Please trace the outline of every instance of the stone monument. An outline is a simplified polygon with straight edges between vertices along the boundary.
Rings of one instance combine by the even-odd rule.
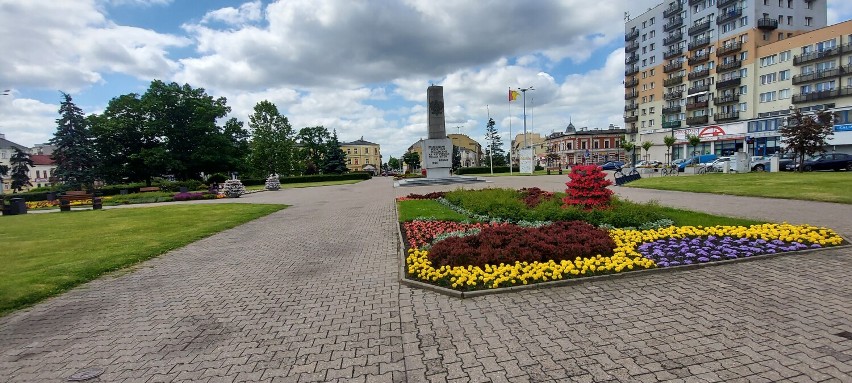
[[[445,123],[444,106],[443,87],[431,85],[427,90],[428,124],[428,139],[422,141],[422,151],[424,158],[424,167],[426,171],[427,178],[431,179],[438,178],[449,178],[452,165],[452,141],[447,137]]]

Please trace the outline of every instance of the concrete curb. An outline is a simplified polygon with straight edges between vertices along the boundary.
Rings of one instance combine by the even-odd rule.
[[[693,270],[708,267],[713,267],[798,254],[801,254],[852,247],[852,243],[845,237],[838,234],[846,244],[825,248],[811,249],[762,255],[744,258],[662,268],[646,269],[641,269],[613,274],[566,279],[554,281],[542,282],[516,286],[468,291],[460,291],[431,284],[409,278],[405,272],[407,251],[404,247],[404,242],[399,223],[397,210],[397,229],[400,259],[399,276],[401,284],[411,287],[419,288],[461,299],[529,290],[551,288],[595,282],[603,280],[611,280],[629,277],[676,272],[684,270]]]

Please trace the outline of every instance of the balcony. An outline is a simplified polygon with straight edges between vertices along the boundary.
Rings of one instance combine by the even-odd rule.
[[[669,92],[664,94],[664,99],[667,100],[676,100],[682,98],[683,95],[683,91],[672,91],[674,92]]]
[[[683,7],[681,3],[678,2],[670,6],[664,11],[663,16],[666,18],[668,18],[679,13],[683,10]]]
[[[761,18],[757,20],[757,28],[763,30],[767,30],[769,31],[777,29],[779,24],[777,19],[771,18]]]
[[[683,39],[683,35],[681,31],[678,30],[673,32],[667,37],[663,40],[664,45],[671,45],[680,41]]]
[[[710,44],[710,37],[703,37],[705,38],[696,39],[692,41],[688,44],[688,50],[692,50],[704,47]]]
[[[638,132],[638,128],[634,125],[636,124],[632,124],[632,126],[625,127],[625,133],[628,134],[637,134]]]
[[[826,78],[831,77],[839,76],[843,73],[839,67],[834,69],[814,72],[807,74],[797,75],[792,77],[792,83],[795,85],[807,82]]]
[[[714,104],[717,105],[725,104],[730,103],[734,103],[739,102],[739,94],[731,94],[733,95],[728,95],[714,98]]]
[[[709,30],[711,22],[709,19],[708,20],[703,22],[694,24],[693,26],[688,29],[688,35],[692,36],[693,35]]]
[[[743,65],[741,60],[734,60],[726,63],[721,63],[718,65],[716,69],[717,73],[739,68]]]
[[[827,49],[820,51],[808,53],[800,55],[794,56],[793,65],[799,65],[808,62],[837,55],[842,50],[836,47],[835,48]]]
[[[718,122],[722,121],[726,121],[739,119],[739,111],[734,111],[730,113],[718,113],[714,114],[714,120]]]
[[[709,106],[709,101],[698,101],[700,102],[695,102],[686,104],[686,107],[685,105],[687,111],[706,108]]]
[[[705,54],[701,55],[697,55],[689,57],[688,62],[689,65],[691,66],[699,64],[705,62],[709,60],[710,55],[705,53]]]
[[[683,79],[682,75],[678,76],[675,76],[664,80],[664,86],[668,87],[671,86],[677,85],[681,83]]]
[[[852,88],[847,87],[845,88],[835,89],[819,91],[801,94],[797,94],[792,97],[793,104],[798,103],[811,102],[821,100],[835,98],[839,97],[852,95]]]
[[[671,50],[664,52],[663,57],[664,55],[664,59],[670,59],[683,53],[681,52],[683,51],[676,49],[672,49],[674,50]]]
[[[627,112],[638,109],[638,104],[634,103],[632,104],[627,104],[624,109],[625,111],[626,112]]]
[[[720,81],[716,83],[716,89],[723,89],[738,86],[741,84],[741,78],[739,77],[735,77],[737,78],[732,78],[728,80]]]
[[[667,129],[671,129],[680,127],[682,122],[681,120],[675,120],[673,121],[664,121],[662,124],[662,128]]]
[[[638,62],[639,58],[639,55],[635,53],[625,58],[625,65],[629,65]]]
[[[686,120],[686,124],[691,126],[694,125],[706,124],[709,119],[709,115],[705,115],[703,116],[688,117]]]
[[[704,2],[704,0],[689,0],[689,4],[690,6],[700,4]]]
[[[638,49],[640,45],[638,42],[634,41],[625,45],[625,52],[629,53],[638,50]]]
[[[730,5],[736,4],[738,0],[719,0],[718,4],[717,2],[717,7],[720,9],[722,9]]]
[[[626,123],[630,123],[637,122],[639,118],[639,116],[624,116],[624,122]]]
[[[679,16],[674,16],[669,23],[665,24],[663,29],[667,32],[683,25],[683,18]]]
[[[633,92],[625,94],[625,100],[630,100],[638,97],[639,93],[635,91],[633,91]]]
[[[634,30],[625,34],[625,41],[630,41],[635,39],[638,38],[639,34],[639,33],[638,29],[634,29]]]
[[[716,51],[716,56],[719,57],[740,51],[742,47],[742,42],[732,42],[734,43],[729,43],[719,47]]]
[[[702,92],[706,92],[709,91],[710,86],[709,84],[705,84],[703,85],[699,85],[689,88],[687,92],[687,95],[691,95]]]
[[[678,70],[683,68],[683,61],[677,61],[679,62],[675,62],[665,65],[663,69],[664,69],[664,73],[668,73],[673,71]]]
[[[625,72],[625,77],[630,76],[639,72],[639,67],[638,65],[634,65],[632,66],[627,68]]]
[[[723,14],[717,16],[716,21],[717,24],[722,24],[731,20],[739,18],[742,14],[742,8],[730,8]]]
[[[706,77],[709,75],[710,71],[709,69],[703,69],[705,70],[694,71],[689,73],[688,76],[688,80],[694,80]]]
[[[625,88],[629,88],[637,86],[639,83],[638,79],[634,79],[636,78],[629,80],[625,81]]]
[[[661,110],[663,114],[667,114],[680,113],[682,109],[683,108],[679,105],[675,106],[665,107]]]

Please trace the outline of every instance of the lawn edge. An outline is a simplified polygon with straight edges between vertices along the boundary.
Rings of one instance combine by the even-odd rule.
[[[644,269],[613,274],[576,278],[536,283],[525,285],[495,288],[471,291],[460,291],[427,283],[409,278],[405,271],[407,251],[404,247],[404,242],[401,230],[401,225],[397,224],[398,252],[400,256],[399,267],[400,283],[410,287],[414,287],[461,299],[529,290],[552,288],[594,282],[604,280],[611,280],[629,277],[639,277],[643,275],[649,275],[676,272],[684,270],[692,270],[701,268],[721,266],[736,263],[767,259],[791,255],[839,249],[852,247],[852,242],[842,235],[838,234],[843,240],[844,244],[836,246],[770,254],[712,262],[662,268]]]

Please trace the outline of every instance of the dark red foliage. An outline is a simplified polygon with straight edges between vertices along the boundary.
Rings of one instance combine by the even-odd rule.
[[[534,208],[542,202],[552,197],[555,193],[544,191],[537,187],[533,187],[531,188],[523,188],[519,190],[527,207]]]
[[[567,195],[562,201],[567,205],[576,205],[588,210],[595,209],[605,209],[609,207],[613,192],[606,187],[612,185],[612,182],[606,179],[606,175],[598,165],[578,165],[573,166],[569,175],[570,181],[565,184],[569,187],[566,190]]]
[[[435,236],[445,233],[488,227],[499,225],[508,225],[506,224],[478,223],[463,223],[448,221],[412,221],[403,224],[404,232],[407,240],[410,247],[415,248],[419,248],[431,242]]]
[[[460,238],[449,238],[437,243],[429,250],[428,257],[437,268],[444,265],[457,266],[482,266],[486,264],[497,265],[501,263],[512,264],[516,261],[524,262],[573,260],[577,257],[590,257],[599,254],[607,256],[612,254],[615,244],[606,231],[580,221],[562,221],[538,228],[527,228],[511,225],[483,228],[479,234]]]
[[[436,199],[441,198],[445,196],[446,192],[431,192],[424,195],[412,193],[405,197],[405,198],[413,200],[418,199]]]

